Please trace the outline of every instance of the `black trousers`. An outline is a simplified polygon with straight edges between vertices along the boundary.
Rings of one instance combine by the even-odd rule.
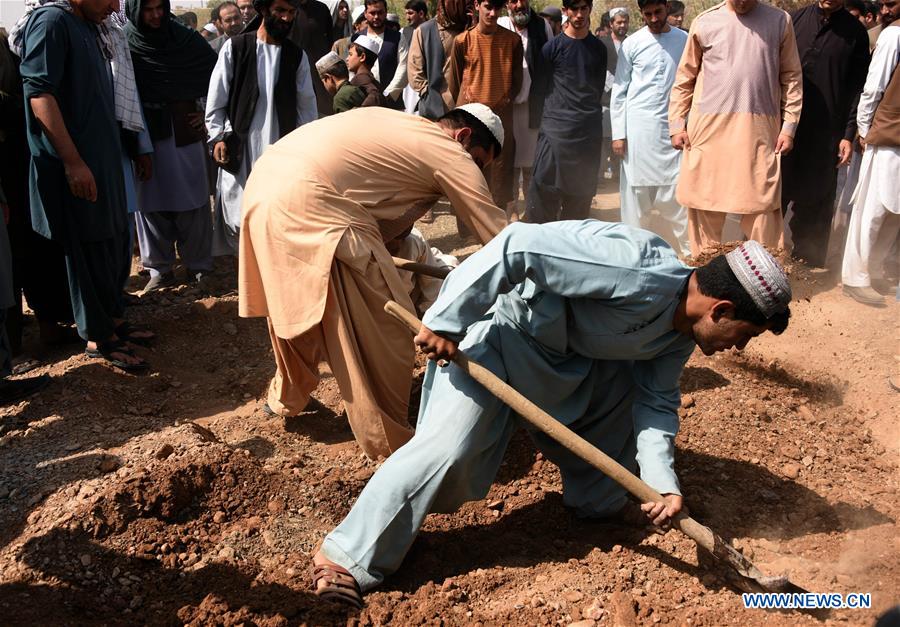
[[[810,265],[817,267],[825,267],[835,202],[837,177],[835,173],[826,173],[822,178],[821,184],[825,186],[824,193],[815,193],[816,200],[805,198],[800,194],[791,194],[783,188],[782,199],[782,212],[787,213],[788,204],[792,202],[792,216],[789,222],[793,244],[793,256],[804,260]]]
[[[532,178],[526,199],[525,215],[524,220],[530,223],[541,224],[561,220],[582,220],[589,217],[593,195],[577,195],[565,194],[552,187],[542,185]]]
[[[124,318],[123,285],[127,278],[127,272],[123,257],[130,256],[128,231],[124,226],[116,237],[94,242],[84,242],[72,237],[63,241],[72,308],[79,335],[87,341],[104,341],[114,334],[114,318]]]
[[[0,308],[0,378],[5,378],[11,374],[11,362],[12,354],[5,326],[8,309]]]
[[[14,356],[21,352],[22,333],[24,320],[22,309],[24,296],[39,322],[71,324],[74,320],[69,292],[64,253],[61,245],[34,232],[29,221],[12,220],[8,226],[13,272],[13,288],[15,303],[8,311],[5,325],[11,350]]]

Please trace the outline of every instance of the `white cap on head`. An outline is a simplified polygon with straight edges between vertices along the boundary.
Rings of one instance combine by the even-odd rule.
[[[214,24],[210,22],[204,25],[202,30],[203,30],[212,34],[218,34],[218,31]]]
[[[380,52],[381,47],[381,43],[377,40],[366,35],[362,35],[351,42],[360,46],[376,55]]]
[[[610,20],[611,20],[620,14],[624,14],[627,18],[630,15],[626,7],[616,7],[609,10],[609,16]]]
[[[316,62],[315,66],[320,76],[322,76],[332,68],[342,62],[341,58],[337,53],[330,51]]]
[[[364,16],[365,10],[365,6],[359,6],[352,9],[351,14],[351,24],[356,24]]]
[[[394,23],[398,25],[400,24],[400,19],[398,14],[394,13],[387,13],[385,20],[386,22],[390,22]]]
[[[502,149],[504,142],[504,131],[502,123],[498,115],[491,110],[488,106],[480,103],[469,103],[456,108],[463,110],[472,115],[486,126],[500,145]]]

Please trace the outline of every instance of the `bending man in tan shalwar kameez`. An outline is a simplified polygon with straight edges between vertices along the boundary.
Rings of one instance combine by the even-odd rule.
[[[802,70],[790,16],[783,10],[752,0],[728,0],[704,12],[693,21],[671,94],[669,112],[670,137],[675,148],[684,150],[676,193],[677,202],[687,208],[691,254],[695,256],[720,242],[727,213],[740,214],[744,235],[776,249],[784,246],[781,188],[780,154],[790,151],[800,115],[802,100]]]
[[[408,331],[382,309],[386,300],[392,299],[415,311],[384,243],[405,230],[444,194],[482,242],[487,242],[505,226],[505,213],[494,205],[480,168],[493,154],[464,147],[467,135],[445,124],[379,107],[344,112],[306,125],[271,146],[255,164],[245,190],[240,245],[239,312],[242,317],[267,316],[277,370],[268,391],[268,406],[283,417],[302,412],[319,381],[318,364],[326,360],[339,386],[354,435],[368,457],[388,456],[412,436],[407,416],[415,349]]]

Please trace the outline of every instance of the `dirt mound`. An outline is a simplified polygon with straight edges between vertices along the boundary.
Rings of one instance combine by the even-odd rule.
[[[122,532],[132,520],[142,517],[153,517],[168,522],[174,522],[191,514],[186,510],[204,506],[202,499],[211,487],[216,472],[209,466],[191,462],[181,461],[175,469],[166,469],[166,473],[139,474],[131,477],[125,482],[101,494],[97,505],[91,514],[96,521],[94,528],[95,536],[100,537],[110,532]]]
[[[226,600],[216,595],[211,594],[206,596],[198,606],[185,606],[178,611],[178,617],[183,623],[185,627],[203,627],[209,625],[215,625],[223,627],[243,627],[247,626],[264,627],[283,627],[289,624],[288,618],[282,614],[269,618],[261,618],[245,605],[233,611]]]

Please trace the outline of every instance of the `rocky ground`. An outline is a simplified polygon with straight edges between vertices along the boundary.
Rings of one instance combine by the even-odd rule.
[[[318,601],[309,591],[308,564],[314,545],[341,519],[377,466],[363,457],[349,432],[336,385],[326,371],[316,396],[329,409],[287,420],[266,415],[261,409],[273,366],[264,321],[238,319],[234,277],[225,268],[209,292],[180,288],[142,298],[129,315],[152,325],[161,338],[156,348],[141,351],[156,367],[150,375],[132,377],[85,358],[78,350],[38,353],[55,382],[44,394],[0,411],[0,613],[9,625],[223,625],[370,624],[719,625],[872,624],[877,615],[900,601],[900,505],[898,501],[898,395],[887,386],[886,376],[897,369],[898,304],[876,311],[844,298],[831,278],[796,265],[792,277],[796,298],[793,323],[783,336],[760,338],[743,352],[693,357],[684,374],[677,467],[692,514],[731,540],[767,573],[789,572],[794,582],[812,591],[871,592],[873,610],[838,610],[826,617],[743,609],[739,595],[691,541],[673,531],[664,536],[577,519],[563,507],[558,471],[537,453],[524,431],[516,435],[491,495],[453,515],[431,515],[400,572],[369,596],[362,612]],[[449,216],[439,211],[436,223],[422,226],[435,244],[465,256]],[[610,218],[614,197],[598,196],[598,216]]]

